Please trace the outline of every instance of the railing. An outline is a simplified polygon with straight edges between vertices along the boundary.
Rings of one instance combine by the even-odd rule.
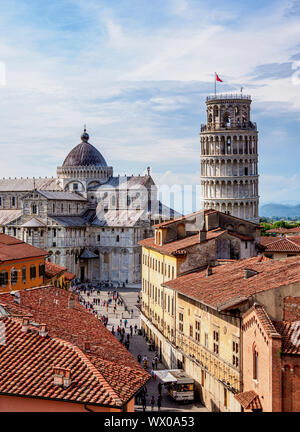
[[[249,95],[244,95],[241,93],[237,94],[219,94],[211,95],[207,96],[206,101],[209,101],[217,99],[240,99],[251,100],[251,96]]]
[[[239,129],[248,130],[257,130],[257,126],[256,122],[247,122],[249,123],[242,125],[244,124],[228,125],[222,124],[216,127],[214,124],[201,124],[201,132],[205,131],[232,130],[241,130]]]

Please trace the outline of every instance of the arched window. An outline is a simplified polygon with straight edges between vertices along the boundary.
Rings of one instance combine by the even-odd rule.
[[[116,242],[119,242],[119,238],[120,239],[118,234],[116,237]]]
[[[253,379],[258,380],[258,353],[255,347],[253,350]]]

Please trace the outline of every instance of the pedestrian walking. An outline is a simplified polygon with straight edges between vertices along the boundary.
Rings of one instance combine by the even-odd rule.
[[[162,392],[162,385],[159,381],[158,388],[158,392],[160,396]]]
[[[111,334],[112,333],[114,336],[115,334],[114,326],[112,326]]]
[[[158,410],[159,412],[161,408],[162,398],[161,394],[159,394],[157,400],[157,404]]]
[[[154,358],[155,362],[155,368],[157,371],[158,367],[158,357],[156,354]]]
[[[134,329],[136,335],[137,332],[137,324],[135,324]]]
[[[140,364],[141,361],[141,354],[138,354],[137,359]]]
[[[146,398],[145,394],[142,394],[141,398],[143,410],[144,413],[146,410]]]
[[[153,411],[154,410],[155,400],[154,396],[153,394],[150,402],[151,406],[151,410]]]
[[[127,326],[127,319],[125,319],[124,321],[125,329]]]
[[[130,326],[130,332],[131,338],[133,335],[133,328],[131,324]]]

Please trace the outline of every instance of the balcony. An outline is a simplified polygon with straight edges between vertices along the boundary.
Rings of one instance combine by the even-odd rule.
[[[235,94],[216,94],[207,96],[206,101],[218,100],[223,99],[221,100],[228,99],[232,100],[235,99],[250,100],[251,102],[251,96],[249,95],[244,95],[241,93],[237,94],[237,93]]]
[[[248,122],[244,124],[240,124],[232,125],[234,126],[224,124],[224,123],[218,126],[214,124],[201,124],[201,132],[218,131],[222,131],[227,130],[231,131],[240,130],[246,130],[257,131],[257,126],[256,122],[254,122],[248,121]]]

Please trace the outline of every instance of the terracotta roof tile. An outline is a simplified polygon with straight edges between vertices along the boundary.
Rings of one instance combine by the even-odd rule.
[[[30,316],[30,320],[40,323],[46,323],[50,337],[57,338],[76,346],[83,352],[85,351],[85,343],[90,342],[90,353],[84,353],[110,386],[114,389],[120,399],[124,402],[131,398],[149,379],[149,375],[125,348],[97,318],[80,304],[75,293],[75,308],[68,308],[68,300],[70,292],[54,287],[39,287],[20,291],[20,304],[15,303],[12,294],[0,293],[0,305],[13,316]]]
[[[295,236],[297,237],[284,237],[280,238],[276,237],[271,238],[266,237],[262,237],[261,239],[261,243],[264,247],[264,252],[296,252],[300,253],[300,236]]]
[[[291,354],[300,355],[300,321],[289,322],[283,321],[278,321],[273,323],[277,330],[282,336],[282,353],[287,354]]]
[[[0,347],[0,368],[1,372],[0,389],[1,393],[23,396],[30,396],[77,402],[109,405],[115,407],[123,405],[123,401],[113,388],[85,354],[74,345],[54,337],[41,337],[32,325],[26,333],[21,330],[22,324],[20,319],[7,317],[2,319],[5,329],[6,343]],[[68,368],[71,372],[72,384],[68,387],[54,385],[53,367]]]
[[[255,311],[256,314],[261,324],[265,330],[269,337],[280,337],[280,335],[276,329],[270,318],[268,314],[263,306],[258,304],[254,304],[243,316],[243,320],[254,311]]]
[[[278,260],[271,260],[261,256],[237,261],[235,263],[213,267],[213,274],[207,277],[205,271],[196,272],[181,276],[171,281],[166,282],[164,285],[213,307],[219,310],[224,310],[234,306],[246,300],[256,293],[272,289],[289,284],[295,283],[300,281],[300,257],[294,257]],[[254,276],[244,279],[244,273],[245,269],[251,269],[257,272]]]
[[[1,233],[0,236],[0,262],[3,262],[11,260],[29,258],[46,256],[50,254],[46,251],[33,246],[15,238]]]
[[[152,228],[162,228],[167,227],[167,226],[176,222],[184,221],[186,219],[191,216],[195,214],[201,214],[199,213],[207,214],[216,213],[217,211],[212,209],[210,210],[201,210],[181,217],[160,223],[152,226],[154,227]]]
[[[45,264],[45,277],[47,278],[51,278],[60,274],[66,271],[67,269],[49,261],[46,261]]]
[[[252,389],[251,391],[242,392],[235,395],[234,396],[242,406],[245,409],[252,409],[250,410],[257,409],[262,409],[262,408],[259,397],[256,392],[255,393]]]
[[[199,234],[195,234],[197,235],[192,235],[179,240],[178,240],[159,246],[155,244],[155,238],[153,237],[145,239],[139,242],[140,245],[156,250],[159,252],[167,254],[175,254],[180,251],[184,251],[187,248],[195,245],[200,243],[200,239]],[[207,241],[213,240],[227,231],[219,228],[218,229],[207,231]]]

